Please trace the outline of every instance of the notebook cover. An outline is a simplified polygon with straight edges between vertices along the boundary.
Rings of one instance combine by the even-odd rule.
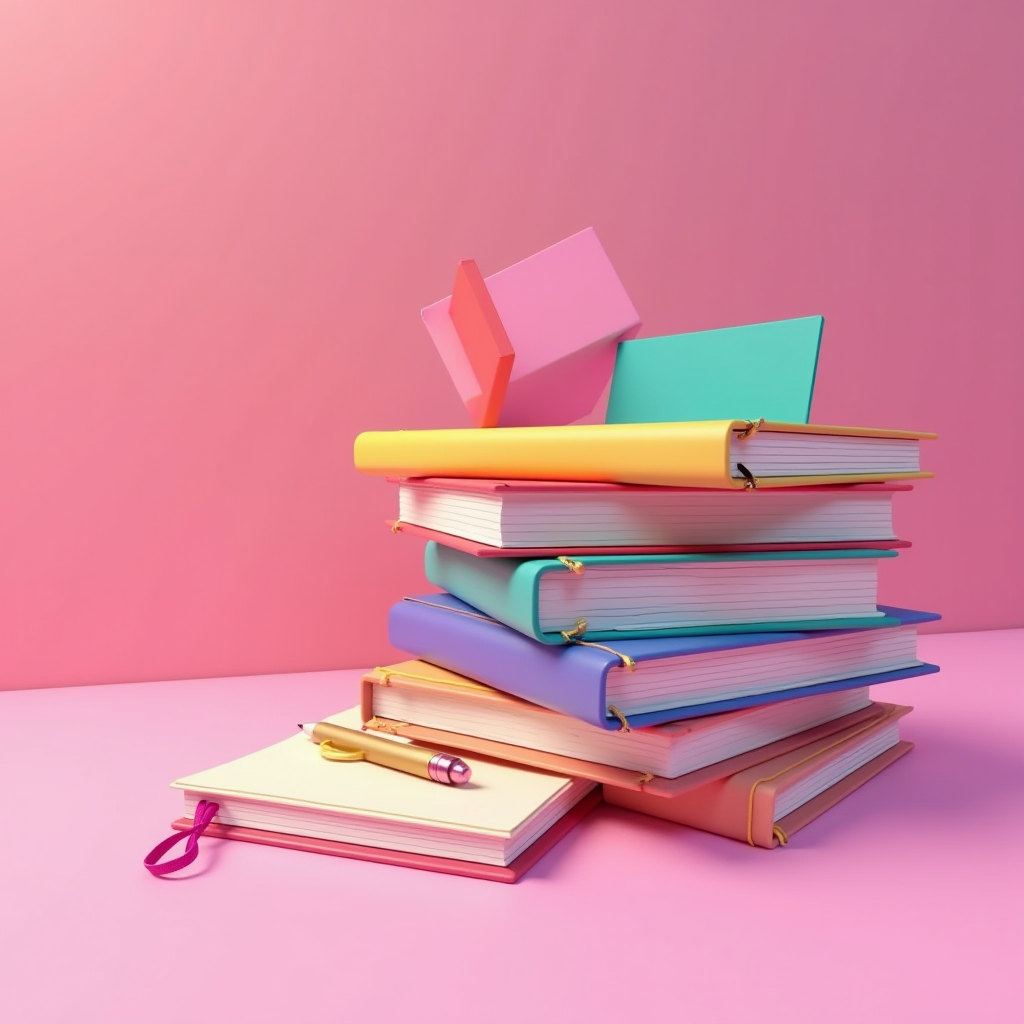
[[[547,645],[536,641],[492,619],[448,594],[430,594],[397,602],[389,612],[389,640],[393,646],[427,662],[487,684],[505,692],[606,729],[618,730],[621,722],[608,714],[605,696],[608,670],[622,663],[618,654],[606,649],[582,645]],[[785,690],[630,716],[630,724],[637,728],[810,695],[934,673],[939,667],[923,663],[915,667]],[[638,662],[844,633],[847,629],[815,632],[770,632],[620,641],[615,649]],[[940,618],[936,614],[879,606],[897,624],[918,624]]]
[[[645,793],[605,785],[604,796],[608,803],[770,849],[780,844],[772,826],[778,824],[787,836],[803,827],[911,749],[913,744],[902,740],[777,822],[774,817],[774,789],[771,782],[794,781],[842,757],[850,745],[911,711],[910,707],[892,705],[888,713],[866,728],[866,723],[852,726],[840,733],[820,739],[725,778],[721,778],[668,799],[659,799]],[[794,766],[782,778],[766,781],[787,764]]]
[[[471,735],[403,722],[376,715],[374,709],[374,693],[381,684],[382,672],[378,669],[363,676],[361,709],[366,728],[401,736],[438,749],[469,752],[545,770],[663,797],[671,797],[719,778],[738,772],[843,729],[886,714],[892,705],[875,702],[863,709],[671,779]],[[402,669],[419,676],[435,674],[449,675],[445,671],[425,663],[414,661],[386,667],[385,671],[396,676],[387,685],[410,685],[431,687],[429,683],[402,680]],[[693,719],[694,727],[700,729],[706,718]],[[519,700],[498,692],[497,697],[509,701]],[[538,712],[557,714],[538,707]]]
[[[205,830],[204,837],[231,839],[304,851],[480,879],[510,883],[515,883],[601,802],[601,791],[596,789],[586,795],[542,835],[507,866],[481,864],[422,854],[417,854],[243,827],[213,823]],[[183,831],[192,827],[193,819],[182,817],[172,822],[172,829]]]
[[[495,428],[488,430],[460,429],[376,431],[360,433],[354,443],[354,460],[357,470],[372,475],[408,477],[471,477],[592,481],[630,484],[745,489],[746,480],[730,476],[730,450],[744,443],[735,435],[749,428],[749,421],[723,420],[702,422],[602,424]],[[931,477],[931,472],[761,477],[758,487],[767,488],[821,484],[864,483]],[[760,427],[762,431],[931,440],[936,434],[850,427],[767,422]]]
[[[713,545],[581,546],[563,545],[557,549],[525,547],[505,548],[488,545],[399,520],[387,520],[386,525],[395,533],[406,533],[478,557],[515,558],[554,558],[560,555],[579,557],[595,555],[631,555],[814,551],[843,549],[856,550],[861,549],[890,550],[910,548],[911,542],[903,540],[893,540],[762,543],[751,544]]]
[[[573,571],[556,558],[510,558],[482,560],[450,547],[428,542],[424,553],[425,574],[429,582],[488,615],[543,643],[563,646],[568,642],[559,631],[542,631],[539,614],[539,590],[541,579],[547,573],[569,574]],[[587,641],[620,641],[647,638],[806,630],[872,628],[897,624],[883,617],[850,616],[839,619],[788,620],[777,622],[706,625],[664,628],[621,630],[586,629],[584,637]],[[607,555],[589,556],[586,564],[597,566],[641,566],[654,563],[735,562],[790,561],[794,557],[788,549],[737,554]],[[873,548],[857,549],[832,549],[804,551],[799,558],[808,560],[897,557],[896,551]],[[569,627],[575,616],[567,612]]]
[[[606,418],[607,423],[633,423],[743,418],[755,410],[766,419],[804,423],[809,420],[823,323],[821,315],[668,336],[640,338],[618,345]]]

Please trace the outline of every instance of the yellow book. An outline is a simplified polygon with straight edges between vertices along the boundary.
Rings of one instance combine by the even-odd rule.
[[[730,489],[869,482],[928,477],[933,474],[920,470],[919,441],[936,438],[934,433],[759,421],[722,420],[718,421],[364,432],[355,439],[355,467],[366,474],[396,477],[429,477],[587,481],[625,484]]]

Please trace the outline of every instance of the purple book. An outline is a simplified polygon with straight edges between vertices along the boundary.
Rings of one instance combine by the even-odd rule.
[[[539,643],[448,594],[431,594],[400,600],[389,612],[390,643],[420,659],[477,680],[518,697],[612,731],[628,725],[640,727],[937,672],[939,667],[919,661],[916,654],[917,624],[939,618],[936,614],[880,606],[879,610],[899,624],[876,629],[749,633],[626,640],[608,644],[578,643],[562,646]]]

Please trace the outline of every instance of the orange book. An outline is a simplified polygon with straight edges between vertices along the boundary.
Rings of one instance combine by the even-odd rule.
[[[608,785],[603,786],[606,802],[769,849],[788,842],[789,837],[913,748],[913,744],[899,738],[899,718],[913,710],[908,707],[892,706],[884,717],[850,726],[839,733],[815,741],[764,762],[673,797],[667,798]]]

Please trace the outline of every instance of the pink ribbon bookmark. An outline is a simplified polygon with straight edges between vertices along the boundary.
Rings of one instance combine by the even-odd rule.
[[[155,846],[144,859],[144,866],[155,876],[160,876],[177,871],[191,864],[198,855],[198,840],[218,812],[218,804],[204,800],[198,803],[194,816],[194,823],[191,829],[175,833]],[[185,851],[181,856],[163,863],[157,863],[170,849],[183,839],[187,840]]]

